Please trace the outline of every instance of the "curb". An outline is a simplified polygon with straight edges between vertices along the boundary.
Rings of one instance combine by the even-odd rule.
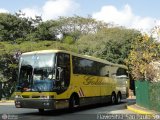
[[[0,101],[0,103],[13,103],[15,101],[13,100],[4,100]]]
[[[135,113],[143,115],[147,115],[151,118],[155,118],[157,114],[155,113],[154,113],[147,111],[136,108],[132,107],[127,105],[127,107],[126,105],[127,109]]]
[[[142,110],[137,109],[129,106],[127,106],[127,109],[136,113],[140,114],[144,114],[155,115],[153,113]]]

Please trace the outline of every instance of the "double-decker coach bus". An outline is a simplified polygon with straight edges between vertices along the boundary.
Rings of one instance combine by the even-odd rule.
[[[40,113],[47,109],[55,109],[70,108],[72,109],[76,107],[81,106],[98,103],[112,102],[113,104],[118,103],[123,99],[127,98],[129,86],[129,81],[126,67],[122,65],[114,64],[105,60],[100,59],[84,55],[81,55],[66,51],[62,50],[43,50],[41,51],[28,52],[22,54],[19,63],[19,75],[17,84],[17,88],[15,94],[15,106],[18,108],[31,108],[38,109]]]

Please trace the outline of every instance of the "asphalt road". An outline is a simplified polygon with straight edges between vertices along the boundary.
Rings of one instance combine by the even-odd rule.
[[[134,113],[126,109],[126,102],[122,102],[121,104],[117,105],[108,105],[110,104],[104,105],[92,105],[79,108],[73,112],[71,112],[67,109],[59,110],[47,110],[42,114],[39,113],[38,110],[34,109],[29,109],[17,108],[16,109],[14,105],[0,105],[0,119],[9,119],[28,120],[95,120],[112,119],[116,120],[122,119],[127,120],[127,115],[131,115],[134,114]]]

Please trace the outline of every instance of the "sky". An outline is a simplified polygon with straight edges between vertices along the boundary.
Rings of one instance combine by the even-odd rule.
[[[4,13],[5,12],[14,14],[14,13],[19,11],[20,10],[25,13],[26,13],[26,16],[33,17],[36,15],[41,15],[44,21],[59,18],[59,16],[71,16],[76,15],[84,17],[91,16],[95,19],[103,21],[107,23],[112,23],[119,26],[123,26],[127,28],[132,28],[146,32],[150,31],[153,27],[160,25],[160,13],[159,15],[160,7],[160,0],[0,0],[0,13]]]

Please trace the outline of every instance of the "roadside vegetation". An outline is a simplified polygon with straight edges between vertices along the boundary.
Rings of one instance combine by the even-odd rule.
[[[36,16],[35,19],[29,18],[25,18],[23,13],[20,11],[14,14],[0,13],[0,82],[3,82],[6,87],[5,93],[4,91],[4,96],[10,96],[14,90],[15,82],[17,79],[18,63],[19,57],[21,53],[26,52],[37,50],[52,49],[60,49],[72,51],[81,54],[85,54],[93,56],[107,60],[111,62],[120,64],[124,64],[130,67],[131,72],[134,75],[136,75],[134,71],[134,64],[138,63],[134,61],[140,58],[135,54],[141,50],[146,52],[144,56],[150,52],[150,48],[148,51],[145,51],[145,46],[142,46],[142,40],[144,40],[145,35],[142,35],[141,32],[133,29],[128,29],[123,27],[119,27],[109,23],[107,24],[101,21],[97,21],[90,17],[86,17],[86,18],[78,16],[68,17],[60,17],[56,20],[43,21],[40,16]],[[156,40],[151,37],[148,37],[149,41],[146,45],[152,45],[152,41],[155,44],[153,52],[156,52],[156,55],[150,55],[156,59],[155,57],[159,51],[159,44]],[[144,49],[138,49],[139,43]],[[143,60],[143,59],[138,61],[140,64]],[[140,72],[144,75],[144,70]],[[144,60],[148,60],[147,56]],[[13,89],[7,89],[11,87]],[[146,62],[150,62],[152,59],[151,60]]]

